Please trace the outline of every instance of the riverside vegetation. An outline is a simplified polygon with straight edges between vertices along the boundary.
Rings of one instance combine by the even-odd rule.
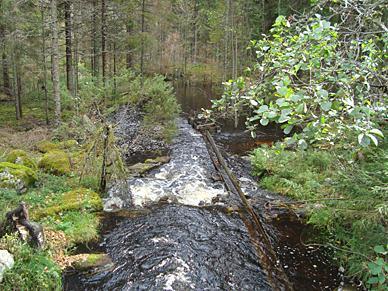
[[[388,160],[386,135],[387,107],[387,69],[385,65],[388,32],[383,23],[387,12],[386,7],[379,1],[346,2],[340,1],[317,1],[308,14],[290,17],[278,16],[269,34],[259,40],[251,42],[251,49],[257,53],[257,60],[246,72],[246,76],[226,82],[222,99],[213,101],[213,111],[205,111],[205,115],[215,118],[220,114],[235,117],[241,115],[246,117],[246,125],[254,137],[260,126],[277,123],[287,137],[272,148],[265,147],[254,150],[251,155],[254,172],[259,178],[261,187],[295,198],[295,204],[303,205],[307,212],[307,222],[319,230],[322,235],[305,242],[329,247],[339,266],[344,266],[348,277],[358,279],[365,288],[386,291],[388,266],[386,259],[388,250],[387,239],[388,197],[387,178]]]

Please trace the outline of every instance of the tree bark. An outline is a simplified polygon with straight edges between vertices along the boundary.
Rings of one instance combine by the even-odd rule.
[[[105,88],[106,84],[106,56],[107,58],[106,43],[106,5],[105,0],[101,0],[101,48],[102,52],[101,56],[102,64],[102,75],[103,85]]]
[[[70,0],[68,0],[64,2],[65,17],[65,34],[66,56],[66,74],[67,88],[73,95],[74,91],[74,78],[73,61],[73,57],[72,50],[73,52],[72,43],[72,33],[73,35],[72,28],[73,24],[72,23],[72,4]]]
[[[51,16],[51,21],[52,43],[52,53],[51,51],[52,59],[52,71],[53,93],[53,97],[55,104],[55,108],[54,112],[55,116],[55,125],[58,126],[61,122],[61,100],[60,91],[59,68],[59,53],[58,38],[57,15],[57,0],[51,0],[50,4]]]
[[[143,77],[144,71],[144,57],[145,47],[144,49],[145,44],[144,40],[145,24],[145,0],[142,0],[141,20],[141,67],[141,74]]]
[[[127,26],[128,45],[127,47],[126,60],[126,68],[128,69],[132,68],[133,64],[132,48],[129,40],[132,34],[133,28],[133,24],[131,20],[128,20],[129,22]]]
[[[0,23],[0,50],[2,51],[1,56],[2,73],[3,79],[3,85],[2,89],[3,93],[9,96],[11,96],[11,90],[9,73],[8,66],[8,60],[6,52],[6,40],[5,42],[6,31],[5,24],[1,22]],[[0,1],[0,17],[2,17],[4,12],[3,11],[3,4],[1,0]]]
[[[92,44],[91,61],[91,67],[93,74],[93,76],[97,78],[99,74],[98,58],[97,35],[97,8],[98,0],[93,0],[93,4],[92,23],[92,31],[91,40]]]
[[[41,34],[42,40],[42,55],[43,75],[43,83],[42,88],[44,92],[45,98],[45,117],[46,125],[49,125],[49,114],[48,116],[49,110],[48,106],[49,108],[47,85],[47,73],[46,52],[46,42],[45,37],[46,33],[45,28],[45,22],[44,7],[42,4],[41,9],[41,18],[42,32],[41,30],[42,36]]]

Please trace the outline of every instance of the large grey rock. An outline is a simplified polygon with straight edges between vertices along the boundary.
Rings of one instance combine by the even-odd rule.
[[[2,282],[4,272],[8,269],[12,268],[14,264],[14,259],[12,254],[11,254],[6,250],[0,250],[0,282]]]

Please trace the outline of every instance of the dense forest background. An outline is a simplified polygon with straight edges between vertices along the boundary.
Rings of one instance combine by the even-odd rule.
[[[47,108],[47,115],[52,112],[55,104],[57,120],[60,115],[60,103],[65,103],[68,98],[83,98],[80,89],[83,77],[88,74],[91,80],[115,91],[117,86],[115,78],[128,69],[144,74],[161,73],[169,78],[182,77],[188,80],[198,80],[208,82],[217,82],[231,78],[236,78],[255,57],[254,53],[246,49],[251,39],[257,38],[269,29],[278,15],[297,13],[308,7],[308,1],[303,0],[287,1],[256,1],[252,0],[236,1],[203,1],[199,0],[185,1],[176,0],[110,1],[103,0],[83,1],[19,1],[1,0],[0,5],[1,80],[0,85],[5,95],[16,97],[16,117],[21,118],[23,103],[35,99]]]

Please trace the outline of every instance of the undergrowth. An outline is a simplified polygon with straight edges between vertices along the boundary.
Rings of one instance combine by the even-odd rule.
[[[326,151],[310,149],[303,151],[291,151],[280,148],[259,148],[254,151],[251,158],[255,174],[261,177],[260,182],[261,186],[269,190],[283,194],[305,203],[308,214],[308,223],[313,225],[323,233],[324,240],[319,243],[325,243],[332,247],[336,256],[347,269],[349,276],[359,278],[369,288],[386,288],[385,281],[388,265],[381,258],[385,257],[387,244],[388,192],[388,143],[385,141],[380,148],[368,149],[354,153],[338,150]]]

